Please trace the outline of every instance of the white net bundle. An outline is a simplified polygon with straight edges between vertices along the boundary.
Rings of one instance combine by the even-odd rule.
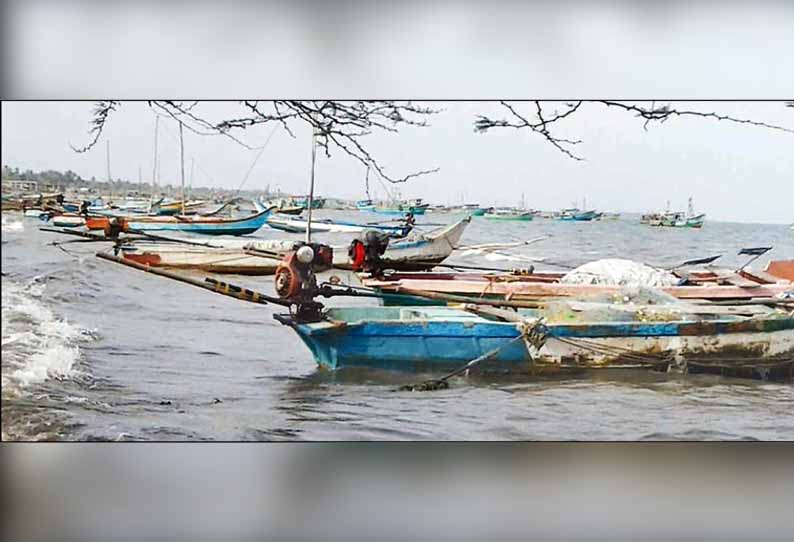
[[[643,263],[622,259],[602,259],[585,264],[567,273],[560,282],[568,284],[588,284],[645,287],[664,287],[676,285],[680,279],[668,271],[656,269]]]

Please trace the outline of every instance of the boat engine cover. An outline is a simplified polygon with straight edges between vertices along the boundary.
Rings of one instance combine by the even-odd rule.
[[[372,271],[377,271],[380,267],[381,259],[388,247],[390,237],[386,233],[373,230],[368,230],[360,237],[354,239],[349,246],[348,253],[353,269],[357,271],[363,270]]]

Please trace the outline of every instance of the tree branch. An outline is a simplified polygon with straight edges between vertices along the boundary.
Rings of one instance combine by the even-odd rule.
[[[279,100],[267,103],[271,107],[267,111],[259,101],[240,102],[245,114],[239,117],[213,122],[195,112],[198,101],[186,105],[178,101],[149,101],[151,108],[183,123],[186,128],[200,135],[223,135],[248,149],[252,148],[230,133],[262,124],[278,122],[293,137],[295,137],[290,125],[303,123],[311,126],[317,145],[330,157],[332,148],[336,148],[367,166],[374,168],[385,180],[394,183],[401,183],[416,177],[436,172],[439,168],[423,170],[398,177],[389,176],[382,166],[366,149],[362,142],[363,138],[377,131],[397,133],[402,125],[428,127],[427,117],[439,111],[431,108],[416,105],[411,102],[379,101],[301,101]],[[112,109],[102,112],[97,108],[91,121],[98,135],[80,152],[88,150],[95,145]]]
[[[93,134],[93,138],[85,147],[77,148],[70,143],[68,144],[76,153],[84,153],[93,147],[98,141],[103,131],[108,117],[121,103],[117,101],[99,101],[95,106],[93,112],[93,117],[90,123],[91,127],[88,134]]]
[[[566,103],[564,112],[555,111],[550,117],[545,115],[541,101],[534,101],[535,108],[534,119],[520,113],[512,104],[502,101],[501,103],[509,115],[505,118],[496,119],[481,115],[477,116],[474,123],[474,131],[482,133],[494,128],[503,128],[526,129],[539,134],[560,151],[574,160],[583,160],[572,153],[570,146],[581,143],[581,140],[571,140],[554,136],[549,128],[572,115],[579,109],[583,102]],[[609,108],[617,108],[634,114],[639,118],[644,119],[643,127],[646,131],[652,122],[664,123],[672,117],[700,117],[739,124],[756,126],[787,133],[794,133],[794,129],[774,124],[710,112],[680,109],[667,105],[656,106],[655,102],[651,102],[649,107],[619,101],[597,100],[590,103],[599,103]],[[794,107],[794,101],[785,102],[785,107]]]

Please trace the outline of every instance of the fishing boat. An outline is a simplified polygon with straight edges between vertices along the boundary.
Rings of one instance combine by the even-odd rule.
[[[472,217],[468,216],[447,226],[425,233],[415,231],[408,237],[389,243],[381,262],[382,268],[410,271],[419,271],[431,269],[437,264],[442,262],[450,256],[457,246],[466,228],[471,222]],[[349,258],[345,247],[344,251],[337,248],[334,251],[334,266],[342,268],[350,268]]]
[[[399,201],[381,205],[377,205],[371,210],[380,214],[399,215],[403,215],[410,212],[414,215],[424,215],[430,206],[428,203],[423,203],[421,198],[411,200]]]
[[[602,212],[596,219],[596,220],[605,221],[610,221],[619,220],[621,215],[619,214],[621,213],[606,212]]]
[[[565,283],[566,273],[552,272],[537,272],[533,270],[510,273],[449,272],[445,273],[389,273],[378,276],[361,276],[363,285],[380,293],[385,305],[442,304],[456,297],[463,301],[474,299],[508,299],[520,302],[531,302],[556,298],[583,297],[603,295],[620,296],[625,290],[626,284]],[[679,280],[657,288],[668,295],[684,300],[734,301],[761,300],[771,300],[794,290],[794,261],[770,261],[765,271],[734,270],[726,269],[674,270],[671,274]],[[414,292],[437,294],[435,302],[426,296],[415,296]]]
[[[531,211],[521,211],[510,209],[492,209],[485,212],[483,216],[487,219],[494,220],[525,221],[532,221],[534,217],[534,213]]]
[[[752,317],[688,313],[676,304],[647,306],[640,309],[607,305],[585,306],[566,302],[541,309],[522,309],[517,312],[469,306],[469,310],[445,307],[327,308],[318,321],[302,321],[292,315],[276,315],[277,320],[295,330],[321,367],[332,370],[359,367],[419,371],[455,368],[473,360],[490,357],[477,368],[486,371],[529,373],[540,368],[585,368],[646,367],[664,370],[692,368],[742,369],[741,357],[753,359],[756,366],[790,373],[794,359],[794,316],[770,310],[762,316]],[[654,316],[648,320],[649,310]]]
[[[695,214],[694,210],[692,196],[688,200],[688,208],[686,212],[680,211],[674,212],[669,210],[669,201],[668,208],[664,213],[655,213],[643,215],[640,222],[649,225],[654,226],[684,228],[693,228],[698,229],[703,227],[706,215],[705,213]]]
[[[360,200],[355,203],[357,209],[361,211],[370,211],[374,210],[375,206],[374,202],[370,199],[366,199],[364,200]]]
[[[306,208],[310,207],[309,206],[308,202],[309,200],[309,196],[299,196],[297,197],[293,197],[294,205]],[[312,199],[312,209],[321,209],[325,207],[326,202],[326,198],[321,198],[314,196]]]
[[[188,246],[179,243],[143,242],[138,241],[122,245],[121,250],[124,258],[143,264],[155,267],[202,270],[220,274],[273,275],[283,255],[293,248],[295,240],[258,240],[252,241],[214,240],[200,243],[193,242]],[[418,234],[404,241],[390,242],[382,258],[382,265],[386,268],[406,271],[428,269],[450,256],[471,219],[466,218],[448,226],[426,234]],[[333,266],[342,269],[352,269],[352,264],[348,255],[348,246],[334,246]]]
[[[26,209],[23,214],[24,217],[31,218],[41,219],[43,217],[49,217],[48,211],[38,208],[33,209]]]
[[[329,219],[313,219],[311,223],[311,229],[312,233],[361,233],[367,230],[374,230],[381,231],[395,237],[403,237],[409,233],[412,227],[410,225],[390,226],[374,224],[359,224],[350,222],[336,221]],[[305,233],[308,227],[308,221],[303,219],[274,214],[269,217],[266,222],[271,228],[292,233]]]
[[[64,214],[62,215],[57,215],[52,217],[51,220],[52,225],[56,227],[60,227],[73,228],[83,226],[85,225],[85,221],[84,217],[74,214]]]
[[[600,217],[600,213],[594,210],[582,211],[576,208],[563,209],[559,216],[559,220],[568,221],[592,221],[597,219]]]
[[[201,200],[185,201],[183,206],[182,200],[174,200],[176,201],[161,202],[158,207],[157,214],[165,216],[171,216],[180,214],[184,215],[196,211],[208,202]],[[146,201],[144,208],[148,203]]]
[[[230,247],[226,241],[225,245],[213,246],[192,246],[179,243],[145,242],[136,241],[121,246],[121,254],[126,260],[149,266],[174,269],[199,270],[211,273],[245,275],[273,275],[281,260],[277,257],[269,258],[247,253],[242,246]]]
[[[230,235],[235,236],[251,234],[263,227],[272,211],[272,207],[248,216],[233,218],[223,218],[211,216],[192,215],[186,216],[126,216],[122,217],[90,216],[85,218],[86,227],[90,230],[108,230],[112,221],[117,221],[124,232],[140,232],[163,231],[204,234],[209,235]]]

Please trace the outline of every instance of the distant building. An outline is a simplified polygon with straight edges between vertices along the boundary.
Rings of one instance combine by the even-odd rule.
[[[38,184],[36,181],[12,179],[4,179],[2,182],[2,192],[38,192]]]

